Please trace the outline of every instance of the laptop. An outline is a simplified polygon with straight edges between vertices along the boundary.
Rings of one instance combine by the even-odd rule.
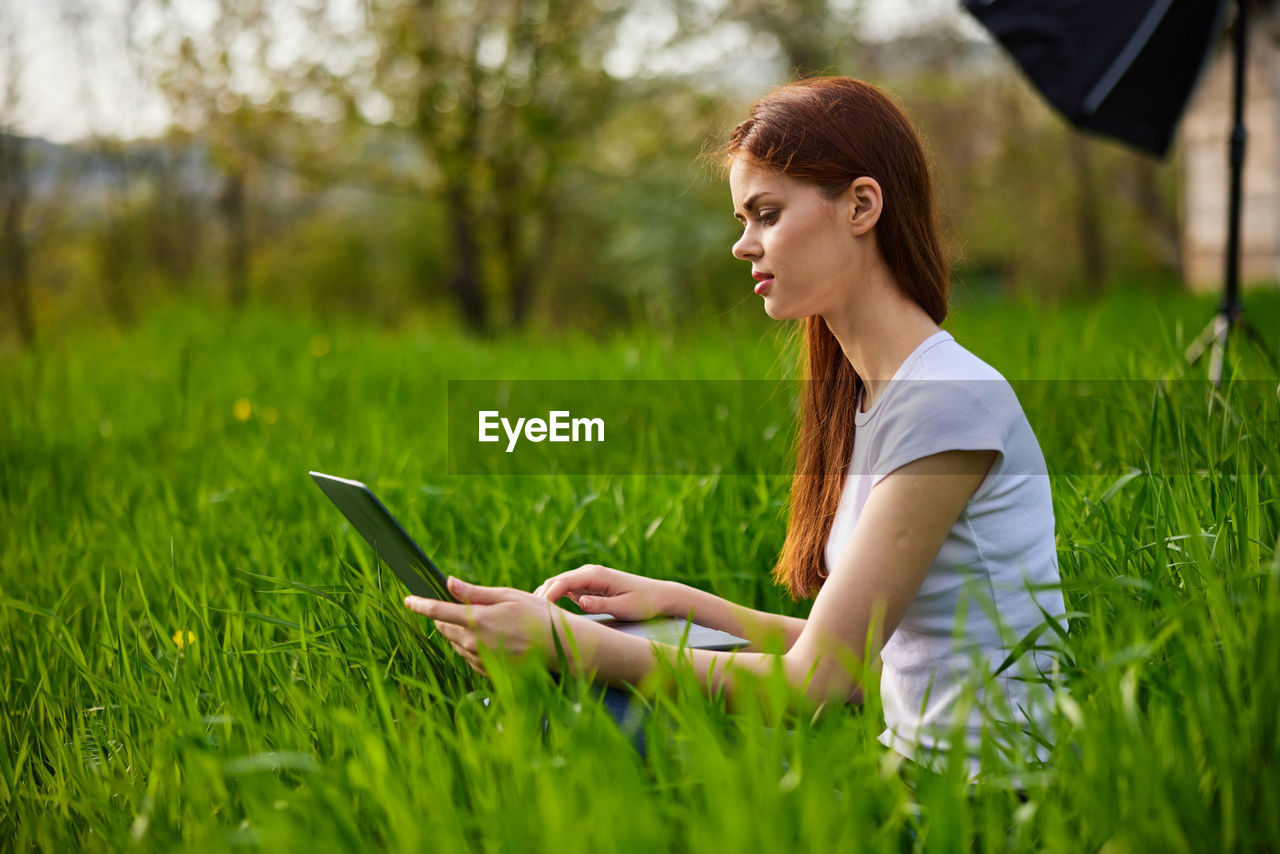
[[[448,592],[444,575],[365,484],[361,482],[312,471],[310,476],[355,528],[373,547],[376,555],[387,564],[410,592],[418,596],[453,602],[458,601]],[[748,646],[748,640],[677,617],[661,617],[644,621],[621,621],[608,614],[592,614],[583,616],[628,634],[675,646],[679,646],[683,637],[685,647],[712,650],[732,650]]]

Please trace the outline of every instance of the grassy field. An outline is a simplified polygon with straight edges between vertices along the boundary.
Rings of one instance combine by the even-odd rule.
[[[655,704],[643,761],[579,682],[558,686],[532,666],[497,667],[492,684],[474,675],[401,606],[402,593],[305,476],[313,468],[365,479],[450,572],[484,583],[531,588],[548,575],[590,561],[688,582],[755,606],[804,615],[767,577],[782,539],[786,479],[771,471],[731,476],[449,476],[442,419],[447,380],[506,378],[753,379],[783,377],[792,367],[787,341],[755,320],[751,304],[694,332],[484,342],[421,327],[389,332],[256,310],[234,316],[182,304],[155,310],[130,333],[89,330],[0,361],[0,846],[10,850],[262,848],[272,850],[892,850],[1208,851],[1280,848],[1280,557],[1280,436],[1272,373],[1246,352],[1224,397],[1203,417],[1132,391],[1033,422],[1047,449],[1074,449],[1070,467],[1051,458],[1061,567],[1073,628],[1062,644],[1069,691],[1058,702],[1059,743],[1050,772],[1033,779],[1027,803],[998,790],[968,793],[955,775],[920,780],[915,797],[875,739],[883,724],[874,687],[865,706],[794,717],[752,708],[733,714],[698,695],[687,678]],[[1119,295],[1098,306],[1033,310],[971,300],[949,323],[959,340],[1014,379],[1068,381],[1204,376],[1181,365],[1180,347],[1211,314],[1212,300]],[[1251,296],[1252,321],[1279,345],[1280,298]],[[1117,423],[1145,430],[1116,467]],[[1271,394],[1269,406],[1229,406],[1245,388]],[[1186,463],[1153,473],[1154,442]]]

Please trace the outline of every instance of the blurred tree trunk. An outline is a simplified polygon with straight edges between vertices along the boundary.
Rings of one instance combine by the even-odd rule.
[[[1160,164],[1146,155],[1136,155],[1134,166],[1136,180],[1134,186],[1134,202],[1148,226],[1161,265],[1181,279],[1183,272],[1182,235],[1177,212],[1160,188]]]
[[[575,20],[573,10],[553,4],[541,26],[531,25],[523,2],[518,2],[510,33],[515,50],[529,57],[530,74],[526,84],[536,98],[529,108],[512,110],[509,118],[519,123],[522,131],[518,136],[497,132],[494,161],[497,234],[506,272],[509,315],[512,326],[518,328],[526,324],[541,272],[534,258],[549,259],[554,252],[559,214],[554,193],[561,163],[567,155],[567,143],[563,131],[566,125],[576,124],[563,110],[557,111],[536,102],[540,89],[548,82],[546,72],[560,57],[580,62],[582,33],[590,28]],[[563,55],[574,51],[572,58]]]
[[[150,170],[155,191],[155,200],[148,225],[151,255],[154,263],[170,287],[179,293],[186,290],[193,275],[200,237],[199,226],[194,209],[195,202],[184,190],[182,183],[182,151],[174,152],[167,147],[159,153]]]
[[[449,207],[448,214],[453,226],[453,243],[454,257],[453,268],[449,278],[450,291],[458,302],[465,322],[472,331],[483,332],[488,328],[488,304],[481,284],[479,243],[477,237],[477,218],[470,188],[461,182],[452,181],[445,193]]]
[[[483,169],[479,140],[481,111],[477,94],[483,72],[476,56],[481,38],[482,20],[472,20],[452,35],[465,47],[458,53],[463,61],[455,80],[443,80],[429,73],[423,77],[418,95],[417,123],[420,136],[434,161],[441,166],[446,214],[452,225],[452,262],[448,280],[451,295],[457,303],[464,322],[473,332],[487,331],[489,316],[488,302],[482,280],[479,188],[478,181]],[[443,27],[433,26],[441,16],[432,0],[420,0],[418,24],[431,30],[424,33],[415,56],[422,70],[432,69],[446,52],[447,45],[441,43]],[[441,99],[454,99],[449,110],[441,111]],[[442,116],[442,112],[455,114],[452,123]]]
[[[191,142],[179,133],[170,133],[167,139],[155,145],[143,145],[135,155],[135,174],[149,185],[151,196],[137,212],[135,258],[138,268],[156,272],[172,292],[185,292],[194,272],[198,242],[198,228],[193,201],[184,190],[182,168]],[[123,49],[120,55],[136,81],[160,82],[168,70],[163,64],[166,56],[147,39],[141,18],[158,10],[147,0],[123,0],[120,32]]]
[[[36,330],[30,292],[28,247],[23,230],[23,221],[28,199],[25,151],[25,139],[0,131],[0,203],[3,215],[3,224],[0,233],[0,288],[12,314],[23,345],[29,348],[35,344]]]
[[[519,328],[526,318],[533,285],[533,273],[528,254],[523,245],[523,236],[518,211],[519,176],[510,164],[499,165],[495,181],[497,220],[497,238],[502,254],[507,277],[510,317],[513,326]]]
[[[104,199],[105,207],[102,227],[97,237],[98,251],[98,268],[101,279],[102,295],[109,314],[117,324],[126,325],[132,323],[136,315],[134,296],[129,287],[135,271],[132,214],[130,203],[131,169],[125,152],[121,144],[101,139],[96,146],[96,153],[109,177]]]
[[[506,273],[510,320],[513,328],[519,328],[527,322],[539,274],[534,258],[539,256],[546,258],[552,250],[556,237],[558,214],[552,201],[549,197],[550,189],[546,181],[540,181],[531,192],[522,187],[522,177],[511,163],[501,166],[497,176],[497,233]],[[520,201],[521,194],[532,195],[543,208],[538,217],[528,223],[520,212],[528,207]]]
[[[248,301],[249,251],[249,238],[247,222],[246,179],[243,170],[236,169],[229,172],[225,177],[219,199],[219,208],[226,231],[226,268],[229,301],[234,308],[242,308]]]
[[[1097,180],[1091,141],[1078,131],[1072,130],[1068,144],[1076,193],[1076,226],[1082,272],[1086,291],[1092,296],[1098,296],[1105,289],[1107,272],[1100,211],[1102,196]]]
[[[510,299],[510,315],[512,326],[518,329],[527,322],[535,288],[536,272],[529,252],[523,251],[519,245],[519,224],[515,216],[504,217],[502,225],[502,239],[507,252],[506,262]],[[549,220],[544,223],[544,241],[550,242],[552,235],[551,224]]]
[[[243,307],[249,299],[254,241],[249,226],[251,195],[256,170],[270,152],[278,152],[287,145],[282,110],[273,105],[264,107],[254,104],[234,80],[241,75],[272,87],[278,95],[300,89],[308,79],[305,69],[297,77],[266,62],[268,48],[281,36],[278,23],[268,12],[265,0],[213,0],[209,7],[217,13],[208,27],[191,27],[174,2],[161,4],[175,33],[155,79],[173,114],[174,139],[198,135],[211,163],[221,172],[221,183],[213,194],[214,214],[222,226],[221,267],[226,280],[227,300],[235,308]],[[185,233],[194,235],[199,226],[193,223],[188,233],[180,220],[165,229],[181,241]],[[254,226],[266,227],[271,223],[265,211]],[[176,271],[186,263],[187,258],[172,258]],[[195,263],[194,247],[188,244],[189,259]]]

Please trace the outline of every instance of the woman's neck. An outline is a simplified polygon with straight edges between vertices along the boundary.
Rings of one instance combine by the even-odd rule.
[[[854,304],[838,315],[824,317],[828,327],[838,340],[845,355],[864,384],[863,412],[871,407],[902,364],[921,343],[941,329],[920,306],[902,293],[886,272],[883,276],[868,277]]]

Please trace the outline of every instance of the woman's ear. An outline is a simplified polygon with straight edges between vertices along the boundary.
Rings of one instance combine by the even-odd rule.
[[[870,231],[877,223],[882,210],[883,198],[880,186],[876,180],[870,177],[862,176],[854,180],[846,191],[851,228],[854,236],[860,236]]]

